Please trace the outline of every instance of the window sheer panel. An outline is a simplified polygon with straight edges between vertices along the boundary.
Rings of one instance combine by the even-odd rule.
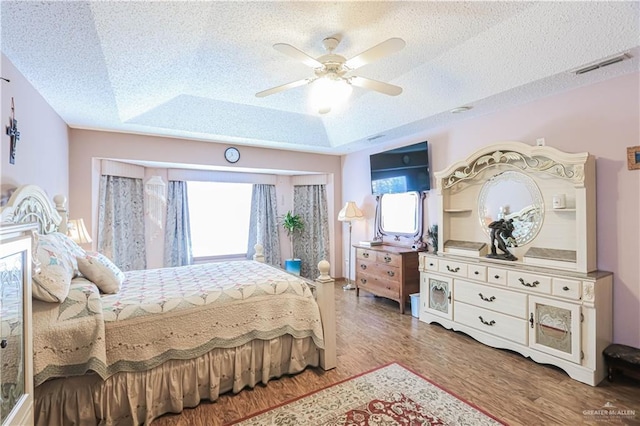
[[[210,182],[204,182],[188,181],[187,186],[187,191],[189,207],[189,219],[191,230],[192,253],[194,258],[224,256],[241,254],[246,256],[250,220],[252,185],[244,183]]]

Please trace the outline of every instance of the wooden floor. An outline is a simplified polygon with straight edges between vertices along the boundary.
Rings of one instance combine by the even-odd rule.
[[[397,303],[362,292],[358,299],[353,291],[344,291],[336,284],[338,368],[330,371],[310,368],[297,375],[273,380],[268,385],[245,390],[237,394],[224,395],[214,402],[203,401],[199,406],[177,415],[166,415],[155,421],[154,426],[188,426],[221,425],[268,408],[387,363],[396,361],[427,377],[444,388],[511,425],[557,425],[608,424],[599,419],[585,415],[583,411],[600,409],[607,403],[612,403],[617,409],[635,410],[635,419],[621,419],[609,418],[612,424],[627,424],[640,425],[640,382],[622,377],[611,384],[605,380],[599,387],[592,387],[576,381],[557,368],[538,364],[513,352],[490,348],[465,335],[421,322],[410,315],[410,309],[403,315],[399,314]]]

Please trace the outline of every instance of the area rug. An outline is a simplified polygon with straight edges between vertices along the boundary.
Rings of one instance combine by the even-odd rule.
[[[310,394],[232,424],[244,426],[299,425],[355,426],[382,425],[388,426],[401,425],[504,425],[499,420],[464,401],[418,374],[396,363],[392,363]]]

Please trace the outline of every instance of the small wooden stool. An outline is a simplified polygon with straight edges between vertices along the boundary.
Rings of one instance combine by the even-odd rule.
[[[610,344],[603,352],[604,357],[608,367],[608,380],[613,381],[615,373],[621,370],[624,374],[634,378],[640,381],[640,349],[625,345],[617,344]]]

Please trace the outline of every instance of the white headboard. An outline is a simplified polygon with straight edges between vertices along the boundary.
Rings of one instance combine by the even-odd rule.
[[[44,190],[36,185],[23,185],[14,192],[5,206],[0,211],[0,222],[13,224],[30,223],[38,223],[40,233],[45,234],[55,232],[67,233],[67,221],[66,198],[60,194],[54,197],[55,206],[52,204]]]

